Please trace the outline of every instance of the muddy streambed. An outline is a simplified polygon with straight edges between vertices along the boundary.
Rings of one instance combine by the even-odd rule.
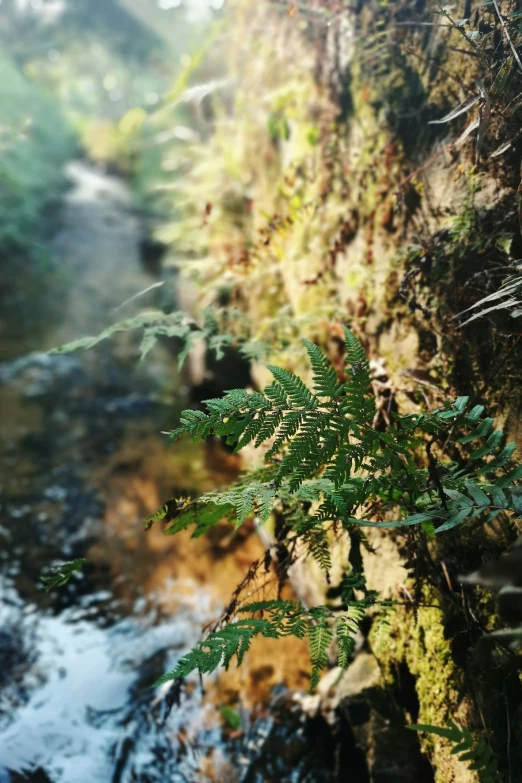
[[[77,161],[69,167],[71,185],[51,248],[57,263],[52,273],[12,280],[0,320],[0,397],[1,455],[0,498],[0,781],[51,781],[55,783],[178,781],[337,781],[339,756],[335,738],[321,720],[305,718],[294,694],[307,688],[307,662],[304,647],[296,642],[256,645],[243,667],[207,681],[203,692],[196,677],[187,684],[181,703],[166,716],[165,703],[149,685],[200,638],[202,626],[218,617],[230,594],[263,548],[253,533],[234,538],[225,532],[214,540],[164,536],[158,527],[144,533],[142,520],[174,494],[196,493],[233,480],[238,462],[216,449],[196,444],[171,447],[160,432],[173,426],[186,397],[169,350],[159,346],[142,365],[137,362],[137,341],[125,334],[115,343],[84,354],[50,356],[40,351],[81,336],[98,332],[115,319],[132,315],[134,304],[113,312],[121,303],[155,281],[142,266],[139,250],[142,226],[123,183]],[[86,556],[89,565],[65,587],[46,593],[39,578],[48,565]],[[224,704],[233,707],[240,726],[221,715]]]

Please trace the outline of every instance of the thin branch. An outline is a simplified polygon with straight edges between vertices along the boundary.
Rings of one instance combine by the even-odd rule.
[[[493,0],[493,4],[501,25],[503,28],[517,64],[519,70],[522,74],[522,63],[512,40],[506,23],[500,12],[498,5],[497,0]]]
[[[446,17],[454,28],[464,39],[467,43],[471,45],[480,61],[487,70],[492,71],[491,65],[486,60],[483,53],[475,41],[467,35],[465,29],[454,20],[447,10],[439,6],[441,14]]]

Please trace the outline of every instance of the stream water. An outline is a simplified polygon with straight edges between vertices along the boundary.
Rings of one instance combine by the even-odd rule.
[[[211,540],[164,536],[159,528],[144,533],[142,520],[175,493],[195,493],[231,481],[239,466],[229,455],[196,444],[173,448],[160,433],[174,424],[184,396],[171,354],[160,346],[140,365],[135,340],[127,335],[87,353],[51,356],[40,351],[75,338],[101,331],[112,319],[132,315],[134,304],[112,313],[123,302],[155,281],[141,265],[139,249],[142,227],[124,183],[77,161],[69,166],[71,184],[52,245],[58,272],[12,280],[0,320],[0,457],[0,782],[102,783],[208,781],[259,783],[266,781],[337,781],[335,738],[322,720],[306,718],[292,694],[307,687],[306,653],[300,643],[255,646],[244,666],[207,682],[204,693],[195,678],[167,717],[162,695],[147,687],[200,638],[203,625],[216,617],[253,559],[263,552],[255,534],[232,538],[227,530]],[[44,592],[40,574],[51,565],[78,557],[89,559],[86,568],[61,589]],[[221,716],[222,705],[231,705],[241,719],[233,730]]]

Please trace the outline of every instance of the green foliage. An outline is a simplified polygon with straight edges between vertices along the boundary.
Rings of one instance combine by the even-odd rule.
[[[273,512],[285,525],[277,540],[289,550],[299,540],[327,574],[331,566],[329,532],[340,528],[352,535],[362,536],[361,527],[394,528],[417,525],[422,534],[434,536],[473,521],[487,523],[504,511],[516,516],[522,512],[516,483],[522,476],[522,466],[512,466],[513,444],[504,445],[502,431],[493,429],[493,419],[484,416],[484,406],[469,407],[467,396],[432,412],[396,417],[385,433],[374,430],[375,402],[371,394],[370,370],[361,343],[346,329],[346,378],[340,378],[318,346],[305,341],[313,372],[313,389],[289,370],[269,365],[274,380],[262,393],[238,389],[227,392],[223,398],[206,400],[206,410],[184,410],[179,427],[170,434],[174,439],[186,434],[197,440],[218,435],[237,451],[252,442],[257,447],[268,441],[264,466],[241,477],[232,487],[167,507],[160,514],[169,524],[166,533],[175,533],[195,524],[195,535],[200,535],[225,518],[237,527],[252,515],[264,523]],[[334,641],[339,665],[346,669],[353,654],[355,636],[368,607],[391,605],[367,589],[363,574],[351,570],[342,578],[340,607],[317,606],[306,609],[294,601],[269,601],[240,607],[237,612],[250,614],[215,631],[179,661],[175,669],[158,682],[184,677],[196,668],[201,674],[213,671],[220,665],[228,666],[235,656],[239,664],[255,636],[278,638],[291,634],[308,640],[312,672],[311,687],[316,687]],[[377,644],[386,644],[385,633],[390,626],[381,608],[375,619],[382,632]],[[444,457],[450,443],[455,460]]]
[[[315,625],[310,627],[308,635],[310,658],[312,669],[310,689],[315,689],[319,681],[321,671],[328,665],[328,652],[332,639],[332,632],[326,621],[320,621]],[[344,645],[345,639],[341,635],[343,652],[342,661],[345,662],[344,649]]]
[[[321,672],[327,666],[330,647],[335,639],[337,646],[337,658],[339,666],[346,670],[352,657],[355,645],[354,638],[368,606],[373,604],[375,599],[372,595],[361,601],[349,601],[339,613],[326,606],[319,606],[306,609],[297,601],[287,600],[269,600],[246,604],[238,609],[239,613],[252,615],[228,624],[211,634],[191,651],[179,660],[174,670],[163,675],[154,685],[158,685],[185,676],[197,669],[201,674],[212,672],[223,664],[227,669],[235,655],[240,664],[254,637],[259,636],[276,639],[291,635],[308,641],[311,665],[311,691],[318,685]]]
[[[220,630],[212,633],[194,649],[180,659],[173,671],[165,674],[156,681],[155,687],[171,680],[186,676],[196,669],[202,674],[212,672],[222,665],[227,668],[235,655],[239,666],[246,651],[249,649],[252,639],[257,635],[276,638],[279,636],[278,629],[273,627],[267,620],[259,619],[242,619],[225,626]]]
[[[410,725],[406,728],[420,732],[425,732],[448,739],[453,744],[452,755],[457,755],[460,760],[469,762],[468,766],[470,770],[477,772],[480,783],[499,783],[502,779],[497,769],[497,764],[490,747],[482,737],[476,740],[467,728],[462,728],[450,719],[449,726],[445,728],[430,725],[416,724]]]
[[[221,705],[220,712],[221,716],[225,722],[232,730],[236,730],[240,728],[241,724],[241,717],[237,710],[229,705]]]
[[[0,252],[5,258],[12,254],[28,254],[33,261],[43,259],[45,234],[48,215],[45,210],[60,196],[66,184],[63,168],[64,163],[74,153],[74,142],[58,109],[41,90],[24,77],[11,60],[3,54],[0,58],[0,99],[2,103],[2,125],[0,129],[0,209],[2,216],[0,228]]]
[[[166,518],[168,511],[168,504],[166,504],[159,508],[155,513],[151,515],[145,520],[144,525],[145,530],[149,530],[156,521],[160,521]]]
[[[50,353],[70,353],[79,350],[88,350],[118,333],[139,329],[143,330],[143,335],[140,347],[140,355],[141,361],[145,358],[161,337],[174,338],[179,342],[178,363],[180,370],[195,342],[202,339],[206,341],[209,348],[214,351],[218,360],[224,357],[224,347],[231,344],[234,340],[233,335],[220,333],[218,323],[210,308],[204,314],[204,321],[202,325],[198,325],[195,321],[182,311],[176,311],[168,314],[155,310],[145,311],[134,317],[116,323],[107,328],[97,335],[84,337],[53,349]]]
[[[219,506],[234,506],[238,525],[254,513],[266,521],[277,498],[320,503],[312,516],[312,526],[338,519],[346,530],[355,525],[388,528],[415,525],[427,526],[437,534],[479,517],[491,520],[503,511],[520,512],[515,483],[522,475],[522,466],[509,468],[514,445],[503,446],[503,433],[499,430],[492,431],[493,419],[483,417],[484,407],[476,406],[467,412],[468,399],[464,397],[430,414],[396,417],[394,424],[385,433],[374,430],[375,402],[370,393],[370,377],[368,364],[359,341],[346,329],[347,361],[347,383],[339,383],[334,370],[317,346],[304,342],[311,360],[314,378],[314,390],[309,389],[300,378],[285,369],[269,366],[275,380],[261,393],[241,389],[228,392],[224,397],[206,401],[207,413],[197,410],[183,411],[179,428],[170,433],[174,439],[186,433],[196,440],[218,434],[238,451],[251,442],[257,447],[267,441],[271,442],[265,458],[271,467],[260,477],[254,477],[227,491],[207,494],[200,500]],[[427,465],[419,460],[419,448],[427,437],[434,443],[450,436],[462,447],[473,443],[469,467],[463,468],[459,462],[440,462],[429,452]],[[395,507],[409,512],[397,520],[372,521],[363,517],[365,509],[377,503],[383,516]],[[306,532],[301,525],[301,533],[307,532],[316,548],[320,543],[309,527]],[[467,432],[458,439],[454,433]]]
[[[60,565],[50,569],[50,574],[46,576],[42,576],[41,580],[47,592],[55,588],[63,586],[69,582],[74,573],[81,570],[88,561],[84,558],[79,558],[72,561],[67,561]]]
[[[275,142],[281,139],[286,140],[290,139],[290,126],[288,120],[284,115],[274,113],[270,115],[268,122],[268,129],[271,139]]]

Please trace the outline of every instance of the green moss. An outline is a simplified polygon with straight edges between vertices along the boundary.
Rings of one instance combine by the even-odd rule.
[[[495,383],[506,400],[506,371],[514,365],[491,327],[477,324],[475,336],[457,329],[450,316],[473,304],[478,286],[490,277],[474,278],[476,272],[506,263],[517,216],[507,202],[486,205],[479,216],[474,204],[478,176],[470,163],[475,147],[443,157],[434,143],[446,138],[451,127],[428,124],[459,103],[477,71],[475,59],[455,50],[465,45],[458,31],[449,32],[449,46],[443,45],[447,31],[400,28],[402,47],[394,45],[384,20],[408,8],[404,0],[378,11],[370,4],[363,4],[357,48],[344,83],[348,109],[339,123],[335,109],[309,78],[308,51],[295,35],[295,25],[284,32],[284,47],[274,46],[282,19],[260,17],[265,34],[249,42],[249,27],[240,30],[231,49],[236,57],[245,46],[249,54],[230,64],[237,82],[235,104],[228,115],[224,105],[216,117],[210,141],[189,150],[193,165],[174,196],[185,211],[170,238],[177,253],[193,252],[203,258],[199,280],[206,299],[226,279],[231,298],[250,320],[254,337],[275,345],[271,362],[300,370],[300,357],[289,353],[280,358],[281,333],[292,346],[299,333],[317,340],[336,335],[333,313],[341,312],[340,320],[364,324],[371,352],[385,358],[397,391],[405,384],[392,373],[426,367],[439,386],[491,402]],[[450,717],[477,729],[481,728],[479,709],[487,703],[486,723],[491,728],[498,722],[504,670],[489,650],[484,656],[497,674],[482,671],[471,650],[481,632],[466,617],[457,592],[442,605],[441,596],[434,587],[425,589],[416,619],[411,607],[394,611],[389,644],[379,645],[378,656],[389,685],[398,687],[397,669],[405,665],[414,678],[419,707],[418,722],[444,726]],[[434,564],[444,559],[453,577],[473,571],[507,545],[474,528],[473,539],[455,533],[433,555]],[[424,735],[420,740],[436,769],[438,783],[473,780],[465,765],[450,755],[448,743]],[[470,593],[471,608],[486,631],[500,624],[490,593]],[[414,271],[415,288],[402,298],[398,293],[407,271]],[[459,636],[469,643],[457,665],[453,645]],[[444,582],[439,565],[429,574],[433,586]],[[373,50],[370,36],[373,14],[379,14]],[[208,221],[201,221],[205,202],[213,206]],[[502,763],[504,737],[495,749]],[[416,301],[433,315],[415,310]],[[273,341],[275,321],[280,343]],[[413,42],[417,51],[404,54]],[[418,550],[413,556],[426,565]]]
[[[446,726],[449,718],[458,719],[463,718],[468,710],[466,700],[462,698],[464,679],[462,671],[457,668],[452,658],[450,641],[445,637],[444,612],[435,606],[419,607],[416,620],[411,609],[397,608],[389,618],[391,626],[389,644],[381,645],[377,656],[387,683],[392,688],[399,687],[397,673],[400,666],[405,664],[415,679],[415,689],[419,704],[419,715],[414,717],[416,722],[440,726]],[[421,744],[436,769],[436,782],[441,783],[473,780],[465,766],[449,753],[448,743],[427,734],[421,737]],[[436,592],[426,589],[422,598],[424,604],[436,604],[438,600]]]

